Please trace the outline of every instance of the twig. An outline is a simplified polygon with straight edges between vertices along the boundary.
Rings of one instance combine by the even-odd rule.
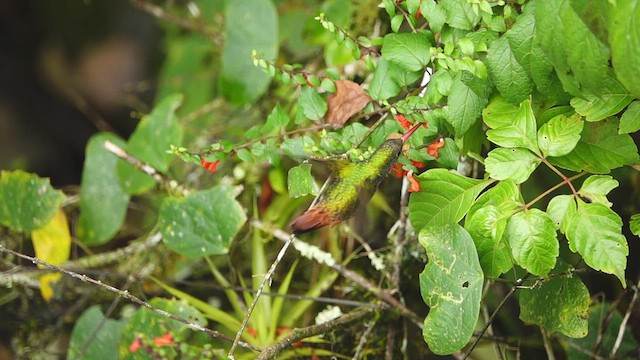
[[[0,245],[0,251],[11,254],[29,261],[35,264],[41,265],[52,270],[63,273],[79,280],[99,286],[124,298],[132,302],[145,307],[165,317],[182,323],[194,330],[204,332],[214,337],[229,341],[234,341],[231,338],[215,330],[210,329],[156,307],[142,300],[126,291],[121,290],[82,274],[46,262],[36,257],[32,257],[4,247],[3,245]],[[260,349],[254,346],[244,342],[239,342],[240,346],[256,351],[260,351]]]
[[[547,166],[567,183],[571,190],[574,195],[577,195],[577,192],[570,179],[569,179],[560,171],[553,165],[551,163],[550,164],[546,158],[542,157],[541,160]]]
[[[303,339],[337,329],[372,314],[373,310],[372,308],[364,307],[363,308],[359,308],[338,318],[324,323],[301,328],[296,328],[287,336],[279,341],[275,344],[265,348],[257,358],[257,360],[276,359],[280,352],[291,346],[294,343]]]
[[[627,323],[632,311],[638,296],[639,289],[638,288],[640,285],[640,280],[634,288],[634,293],[632,298],[629,304],[624,317],[619,328],[616,340],[610,354],[610,358],[614,357],[620,346],[622,341]]]
[[[381,125],[388,115],[388,112],[385,112],[368,130],[362,137],[352,148],[355,149],[359,148],[362,143],[377,129],[377,127]]]
[[[572,181],[577,179],[587,174],[586,172],[582,172],[576,175],[575,175],[570,178],[565,177],[563,181],[555,185],[542,193],[534,199],[527,203],[524,207],[527,208],[531,207],[534,204],[552,192],[559,188],[565,184],[569,184],[573,189]]]
[[[363,350],[369,335],[375,326],[376,322],[375,318],[374,320],[371,321],[365,324],[365,330],[362,334],[361,336],[357,347],[352,358],[352,360],[357,360],[363,355],[361,354]]]
[[[549,336],[544,328],[540,327],[541,335],[542,333],[543,343],[547,355],[547,359],[550,360],[555,360],[555,356],[554,355],[552,346],[549,340]]]
[[[284,256],[288,247],[289,247],[295,238],[295,234],[291,234],[281,249],[264,278],[259,287],[248,310],[238,331],[228,354],[229,358],[233,359],[233,354],[238,343],[241,337],[255,307],[266,285],[266,283],[270,281],[277,266]]]
[[[314,257],[313,259],[330,267],[344,277],[361,286],[402,314],[414,323],[420,330],[423,326],[423,320],[416,314],[395,298],[387,291],[381,289],[373,284],[368,280],[357,273],[352,271],[333,261],[327,261],[323,262]],[[255,219],[251,221],[251,225],[269,233],[281,241],[288,241],[291,235],[279,229],[271,229],[259,220]],[[298,250],[298,245],[309,247],[309,245],[305,244],[294,237],[293,245]]]

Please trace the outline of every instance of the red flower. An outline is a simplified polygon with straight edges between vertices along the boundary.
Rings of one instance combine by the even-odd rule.
[[[400,114],[396,114],[395,117],[395,118],[399,123],[405,130],[409,130],[412,126],[412,123],[408,121],[404,115]]]
[[[142,346],[142,340],[139,338],[134,338],[132,342],[129,347],[129,351],[133,353],[138,351]]]
[[[201,157],[201,161],[202,167],[209,171],[209,172],[214,173],[217,171],[217,167],[220,162],[220,160],[216,160],[212,162],[207,161],[204,157]]]
[[[252,337],[257,338],[258,334],[256,329],[252,327],[248,327],[250,328],[247,328],[247,333],[252,336]]]
[[[410,186],[408,190],[408,192],[417,192],[421,191],[421,188],[419,182],[413,177],[413,173],[412,172],[408,172],[406,176],[410,184]]]
[[[424,166],[426,165],[422,162],[411,160],[410,160],[413,166],[414,166],[419,169],[426,167]]]
[[[159,337],[154,338],[154,342],[156,346],[160,347],[161,346],[170,346],[174,343],[174,339],[172,335],[169,333],[165,333],[165,334]]]
[[[404,174],[405,171],[402,169],[402,165],[398,163],[397,163],[393,165],[393,167],[389,170],[389,174],[391,174],[397,178],[401,178]]]
[[[446,145],[445,144],[444,138],[440,137],[429,145],[427,148],[427,153],[431,156],[435,157],[435,158],[439,157],[438,149],[442,148]]]

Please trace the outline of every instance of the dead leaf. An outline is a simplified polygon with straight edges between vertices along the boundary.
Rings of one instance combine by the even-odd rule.
[[[354,115],[362,110],[371,99],[357,83],[349,80],[335,80],[336,92],[328,96],[327,100],[328,110],[325,119],[326,122],[332,124],[334,129],[340,128]]]

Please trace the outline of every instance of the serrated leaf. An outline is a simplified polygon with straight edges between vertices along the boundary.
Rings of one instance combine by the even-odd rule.
[[[381,47],[382,57],[389,61],[397,64],[409,71],[420,71],[430,62],[430,54],[429,49],[431,45],[428,35],[424,32],[417,33],[390,33],[384,36],[382,48]]]
[[[633,101],[627,108],[620,119],[620,123],[619,132],[621,134],[632,133],[640,130],[640,101]]]
[[[584,126],[584,122],[580,116],[574,116],[568,117],[560,115],[553,118],[541,126],[537,134],[538,144],[544,156],[551,156],[556,157],[565,155],[571,152],[580,140],[580,135]]]
[[[475,212],[483,207],[491,205],[505,209],[512,208],[516,208],[523,205],[523,201],[522,196],[518,187],[512,180],[499,181],[494,187],[493,187],[478,197],[468,212],[467,218],[471,218]]]
[[[472,4],[465,0],[441,0],[440,4],[443,8],[447,17],[447,23],[450,27],[466,30],[472,30],[478,23],[482,19],[478,12],[474,11]]]
[[[510,115],[509,120],[503,117],[497,116],[495,112],[490,111],[486,111],[491,105],[483,112],[486,123],[492,128],[487,131],[487,138],[492,142],[503,147],[520,147],[529,149],[535,153],[539,153],[536,135],[536,120],[531,107],[529,100],[526,100],[521,103],[517,112]],[[501,104],[498,111],[505,109]]]
[[[125,324],[125,320],[117,320],[105,318],[98,305],[93,305],[84,311],[76,321],[72,331],[68,350],[67,351],[67,358],[78,360],[82,359],[93,360],[114,360],[118,359],[118,353],[114,350],[118,347],[118,343],[122,329]]]
[[[628,90],[633,93],[636,98],[640,98],[640,70],[637,66],[640,61],[640,21],[640,6],[637,0],[618,0],[611,8],[610,14],[609,33],[609,41],[611,48],[611,55],[613,64],[617,77]]]
[[[464,347],[471,338],[477,323],[482,292],[483,275],[473,241],[467,231],[457,224],[449,224],[426,227],[419,232],[419,241],[425,247],[429,261],[420,275],[420,290],[424,301],[431,309],[424,322],[423,335],[425,340],[429,347],[434,353],[439,355],[450,354]]]
[[[21,170],[11,171],[6,171],[2,170],[0,174],[0,217],[0,224],[20,232],[29,232],[40,228],[49,223],[66,198],[62,191],[56,190],[52,188],[48,178],[41,178],[34,174],[27,173]]]
[[[628,105],[633,100],[633,96],[628,93],[628,91],[611,74],[601,85],[596,92],[584,91],[581,97],[574,97],[570,102],[578,114],[586,117],[586,120],[592,122],[601,120],[618,113]]]
[[[287,182],[289,194],[290,198],[296,198],[309,195],[317,195],[317,191],[315,182],[311,174],[311,164],[303,164],[291,168],[288,173]]]
[[[640,214],[635,214],[631,216],[629,226],[632,233],[637,236],[640,236]]]
[[[103,244],[112,238],[120,228],[124,220],[130,196],[123,189],[116,174],[116,166],[118,158],[104,148],[104,142],[109,141],[120,147],[124,147],[124,142],[115,135],[106,133],[100,133],[92,137],[87,145],[80,190],[80,214],[76,228],[77,238],[86,245],[91,246]]]
[[[127,142],[126,149],[130,154],[142,161],[147,163],[162,172],[166,172],[174,156],[166,152],[172,145],[181,144],[183,132],[177,120],[176,111],[183,101],[183,96],[179,94],[173,94],[161,100],[149,115],[144,116]],[[129,194],[140,194],[146,192],[154,186],[155,182],[152,178],[124,161],[120,160],[117,165],[117,173],[123,189]]]
[[[447,15],[441,4],[437,3],[433,0],[421,0],[420,6],[421,12],[429,24],[429,28],[435,33],[440,32],[447,19]]]
[[[520,319],[526,323],[540,325],[550,332],[558,332],[573,338],[581,338],[587,335],[588,325],[587,319],[590,300],[589,291],[580,278],[576,276],[557,276],[543,282],[540,286],[529,289],[523,289],[519,292],[520,308]]]
[[[608,193],[619,185],[618,181],[609,176],[601,175],[594,175],[587,178],[582,185],[581,189],[578,192],[582,197],[587,199],[591,202],[596,202],[601,203],[609,207],[613,204],[607,200],[606,196]]]
[[[42,260],[55,265],[63,264],[69,259],[71,244],[71,237],[65,213],[60,208],[45,226],[32,232],[31,235],[36,257]],[[52,285],[62,277],[62,273],[41,274],[40,281],[40,291],[42,296],[45,301],[49,301],[53,296],[53,290]],[[37,267],[43,268],[42,264]]]
[[[507,223],[510,212],[506,212],[494,205],[487,205],[474,212],[472,216],[467,216],[467,220],[465,220],[465,227],[469,232],[476,246],[479,258],[480,264],[486,276],[496,278],[512,268],[511,252],[503,236]]]
[[[476,121],[482,112],[488,102],[488,97],[487,82],[466,71],[462,71],[455,76],[451,86],[448,102],[449,121],[454,127],[456,136],[462,136]]]
[[[526,99],[533,90],[533,84],[528,74],[521,64],[516,59],[507,37],[503,36],[492,43],[487,53],[486,62],[488,72],[500,93],[507,100],[512,103],[519,103]]]
[[[559,245],[554,224],[550,217],[543,211],[536,209],[531,209],[519,212],[509,218],[504,236],[508,242],[512,251],[513,256],[518,265],[535,275],[545,277],[555,266],[557,258],[559,254]]]
[[[409,205],[409,216],[412,224],[417,231],[428,225],[443,225],[460,221],[467,212],[480,192],[491,183],[490,179],[485,181],[468,178],[444,169],[430,169],[417,177],[422,190],[411,194]]]
[[[261,134],[265,136],[271,136],[277,134],[285,129],[291,120],[286,112],[278,102],[267,118],[265,125],[261,129]]]
[[[299,105],[303,112],[306,117],[311,120],[318,121],[323,118],[327,110],[327,104],[323,98],[312,88],[307,86],[303,86],[301,92],[299,100]]]
[[[547,213],[553,221],[555,226],[556,230],[560,230],[563,234],[566,233],[566,229],[568,221],[576,211],[576,203],[573,195],[559,195],[551,199],[547,207]]]
[[[622,325],[623,317],[616,308],[617,303],[612,304],[606,303],[598,303],[589,309],[588,320],[588,332],[585,337],[571,341],[572,347],[568,342],[560,341],[566,351],[567,359],[576,360],[590,360],[594,359],[593,353],[602,358],[607,358],[610,354],[617,340],[619,331]],[[624,354],[632,354],[634,350],[639,346],[630,328],[626,328],[617,352],[618,356]],[[621,357],[630,360],[631,356]],[[590,354],[583,353],[586,348]]]
[[[246,220],[245,212],[241,206],[235,199],[230,188],[225,186],[216,186],[210,189],[193,192],[183,198],[169,197],[164,200],[159,215],[159,225],[163,238],[164,243],[172,250],[180,254],[191,258],[208,255],[227,253],[230,245],[236,234],[244,224]]]
[[[225,12],[224,46],[221,52],[221,72],[219,83],[222,93],[234,103],[241,104],[248,104],[260,97],[267,90],[271,77],[260,68],[253,65],[251,55],[254,50],[261,54],[263,59],[276,59],[278,51],[278,17],[275,6],[271,0],[244,0],[227,2]]]
[[[153,339],[169,333],[175,337],[176,334],[184,332],[188,330],[188,326],[180,322],[168,318],[146,307],[140,307],[136,311],[128,320],[122,329],[118,347],[118,358],[129,358],[131,354],[129,347],[138,334],[144,334],[144,338]],[[173,300],[158,298],[153,298],[148,302],[154,307],[165,311],[190,321],[201,326],[205,326],[206,321],[200,312],[184,301]],[[147,353],[141,349],[135,354],[137,359],[155,359],[152,355]],[[180,335],[188,337],[189,335],[182,334]]]
[[[598,203],[587,204],[578,199],[578,209],[568,221],[566,235],[571,250],[580,254],[583,258],[586,264],[595,269],[617,276],[623,287],[626,287],[625,274],[629,249],[626,238],[621,234],[622,221],[616,213],[605,205]]]
[[[540,158],[526,149],[518,148],[498,148],[491,151],[485,161],[486,170],[492,178],[499,180],[512,179],[517,185],[527,180],[531,174],[541,162]]]
[[[422,76],[422,72],[410,72],[403,69],[398,64],[389,62],[383,58],[380,58],[377,65],[372,79],[367,90],[368,94],[372,99],[381,101],[386,100],[399,94],[402,87],[412,84]]]
[[[632,138],[626,134],[618,134],[618,121],[615,119],[609,119],[594,123],[585,123],[580,140],[572,152],[562,157],[550,158],[549,161],[555,165],[574,171],[587,171],[591,173],[602,174],[610,173],[610,170],[628,164],[635,164],[638,160],[638,150]]]

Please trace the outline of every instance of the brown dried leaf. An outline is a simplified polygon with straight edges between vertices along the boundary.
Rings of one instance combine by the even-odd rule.
[[[371,99],[357,83],[349,80],[335,80],[336,92],[328,96],[327,100],[328,110],[325,117],[325,122],[332,124],[334,129],[340,128],[355,114],[361,111]]]

